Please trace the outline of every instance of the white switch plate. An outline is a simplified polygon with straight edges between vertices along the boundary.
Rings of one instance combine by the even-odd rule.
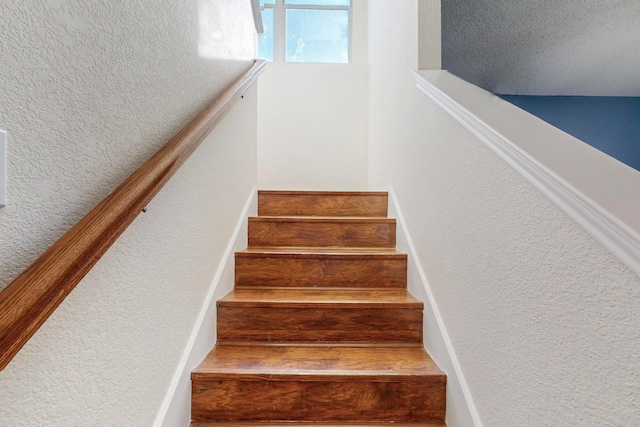
[[[5,131],[0,130],[0,208],[5,207],[7,202],[6,198],[7,176],[7,135]]]

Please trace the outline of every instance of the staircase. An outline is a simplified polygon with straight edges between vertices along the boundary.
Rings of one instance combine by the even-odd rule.
[[[258,425],[340,425],[367,426],[383,424],[444,427],[446,377],[422,348],[422,304],[406,291],[407,256],[395,251],[395,220],[387,218],[388,197],[386,193],[260,191],[258,201],[258,217],[249,218],[249,248],[236,254],[235,290],[217,302],[217,345],[192,374],[192,427]]]

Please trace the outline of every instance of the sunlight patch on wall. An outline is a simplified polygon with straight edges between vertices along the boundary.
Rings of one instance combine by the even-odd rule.
[[[232,59],[241,60],[256,58],[256,33],[253,20],[250,1],[244,0],[245,6],[239,12],[238,7],[238,0],[199,0],[198,7],[199,34],[198,51],[199,56],[203,58],[220,59]]]

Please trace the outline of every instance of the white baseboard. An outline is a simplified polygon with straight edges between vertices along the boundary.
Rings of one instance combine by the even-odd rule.
[[[235,264],[234,259],[234,253],[247,247],[248,231],[248,217],[257,215],[257,189],[254,185],[249,197],[222,259],[194,327],[184,352],[159,412],[153,425],[155,427],[189,427],[191,419],[191,372],[204,358],[215,344],[216,340],[216,310],[215,301],[233,288]]]
[[[385,190],[389,192],[389,216],[396,218],[397,226],[397,250],[408,253],[408,268],[407,275],[409,291],[418,299],[424,303],[423,321],[424,327],[424,344],[426,349],[437,364],[447,375],[447,400],[446,421],[448,427],[482,427],[481,421],[454,350],[443,321],[414,247],[393,189],[389,187]]]

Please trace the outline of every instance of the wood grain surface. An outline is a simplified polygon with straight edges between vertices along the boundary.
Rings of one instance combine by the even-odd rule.
[[[267,308],[261,307],[251,308],[218,306],[218,341],[298,342],[337,342],[396,343],[422,343],[422,310],[413,308],[409,309],[343,308],[320,308],[318,303],[312,308]]]
[[[249,248],[235,254],[236,273],[234,290],[217,302],[217,345],[192,374],[192,426],[258,425],[287,426],[402,426],[445,427],[446,376],[423,349],[423,304],[407,292],[407,256],[395,250],[395,221],[386,217],[386,193],[304,192],[260,192],[259,196],[259,217],[249,219]]]
[[[236,288],[217,302],[218,307],[235,307],[239,308],[254,307],[277,308],[367,308],[375,309],[398,308],[423,309],[423,303],[417,300],[404,289],[358,289],[354,288],[348,289],[322,288],[276,288],[268,289]]]
[[[445,401],[446,377],[422,348],[326,347],[218,346],[212,350],[202,363],[192,374],[194,406],[194,420],[225,421],[361,421],[398,421],[402,422],[431,421],[443,421]]]
[[[395,237],[396,229],[395,219],[383,218],[332,217],[251,217],[248,224],[248,234],[249,247],[258,246],[291,246],[314,247],[377,247],[394,248],[396,243]]]
[[[4,368],[15,355],[138,215],[219,122],[264,69],[264,61],[257,61],[246,73],[219,96],[203,111],[71,229],[55,243],[0,293],[0,369]]]
[[[263,216],[363,216],[386,217],[388,210],[388,192],[328,192],[306,191],[260,191],[258,201],[258,215]]]
[[[284,376],[294,374],[298,377],[329,376],[341,376],[349,379],[371,377],[380,380],[395,376],[407,376],[422,375],[437,376],[444,381],[444,374],[422,347],[378,347],[374,346],[358,347],[329,345],[321,346],[301,346],[297,345],[281,346],[259,345],[249,346],[217,345],[206,357],[196,370],[192,371],[192,379],[210,379],[210,374],[218,375],[227,374],[261,376]]]
[[[288,380],[253,380],[249,377],[244,379],[213,379],[209,381],[192,381],[192,419],[214,421],[285,421],[289,420],[334,422],[345,421],[389,421],[398,422],[443,421],[446,406],[444,398],[446,383],[439,378],[433,380],[427,376],[414,376],[398,381],[379,381],[364,378],[351,381],[336,381],[331,378],[308,381],[292,378]]]
[[[292,249],[286,251],[275,252],[269,249],[238,252],[236,256],[235,282],[236,286],[255,286],[298,287],[302,286],[315,287],[360,287],[383,288],[406,288],[407,255],[398,253],[394,250],[373,250],[348,253],[327,250],[323,251],[314,251],[310,248]]]

